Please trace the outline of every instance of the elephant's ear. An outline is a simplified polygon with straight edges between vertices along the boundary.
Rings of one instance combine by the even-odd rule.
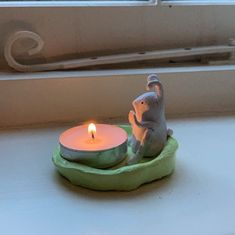
[[[161,98],[163,95],[163,88],[161,83],[156,74],[152,74],[148,76],[147,81],[147,90],[154,90],[156,92],[157,96]]]

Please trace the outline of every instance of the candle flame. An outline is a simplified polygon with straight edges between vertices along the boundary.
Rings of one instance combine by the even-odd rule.
[[[95,137],[96,129],[96,127],[94,123],[90,123],[88,126],[88,133],[91,134],[92,139],[96,138]]]

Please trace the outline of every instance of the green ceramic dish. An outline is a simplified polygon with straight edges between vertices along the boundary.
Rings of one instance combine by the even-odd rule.
[[[113,190],[128,191],[133,190],[139,187],[140,185],[159,179],[172,173],[174,169],[175,165],[175,154],[178,147],[178,143],[173,137],[169,137],[166,145],[161,153],[158,157],[152,158],[144,158],[143,162],[133,165],[125,166],[125,161],[111,169],[98,169],[94,168],[81,164],[73,162],[68,161],[62,158],[59,153],[59,147],[54,151],[52,160],[60,173],[69,180],[72,184],[77,185],[96,190],[100,190],[104,191],[109,190]],[[131,133],[131,126],[123,125],[119,127],[121,127],[127,131],[128,135],[132,134]],[[131,150],[132,149],[128,148],[128,154],[131,154]]]

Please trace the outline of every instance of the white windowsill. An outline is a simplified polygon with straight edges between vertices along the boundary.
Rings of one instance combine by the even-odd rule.
[[[218,234],[234,234],[234,218],[235,205],[234,200],[235,190],[234,183],[235,173],[234,169],[235,161],[234,141],[235,137],[235,117],[229,117],[168,120],[168,126],[174,130],[174,135],[179,143],[175,172],[171,177],[143,186],[136,191],[128,192],[97,192],[74,186],[58,174],[51,160],[52,151],[57,145],[58,135],[68,127],[13,130],[0,131],[1,162],[0,167],[1,186],[0,191],[0,206],[1,210],[0,217],[1,224],[0,229],[1,234],[35,235],[48,234],[52,235],[99,234],[147,234],[151,235],[162,234],[186,235],[191,234],[211,235]]]

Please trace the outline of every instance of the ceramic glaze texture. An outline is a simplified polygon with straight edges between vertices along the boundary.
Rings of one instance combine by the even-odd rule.
[[[132,148],[134,155],[129,157],[128,164],[132,164],[137,163],[141,160],[143,156],[154,156],[159,155],[166,143],[168,134],[170,134],[171,131],[167,129],[165,117],[164,104],[164,100],[163,87],[156,74],[148,75],[147,82],[147,90],[151,90],[143,94],[136,98],[133,102],[134,112],[132,109],[129,113],[129,121],[132,127],[133,132],[129,142]]]

